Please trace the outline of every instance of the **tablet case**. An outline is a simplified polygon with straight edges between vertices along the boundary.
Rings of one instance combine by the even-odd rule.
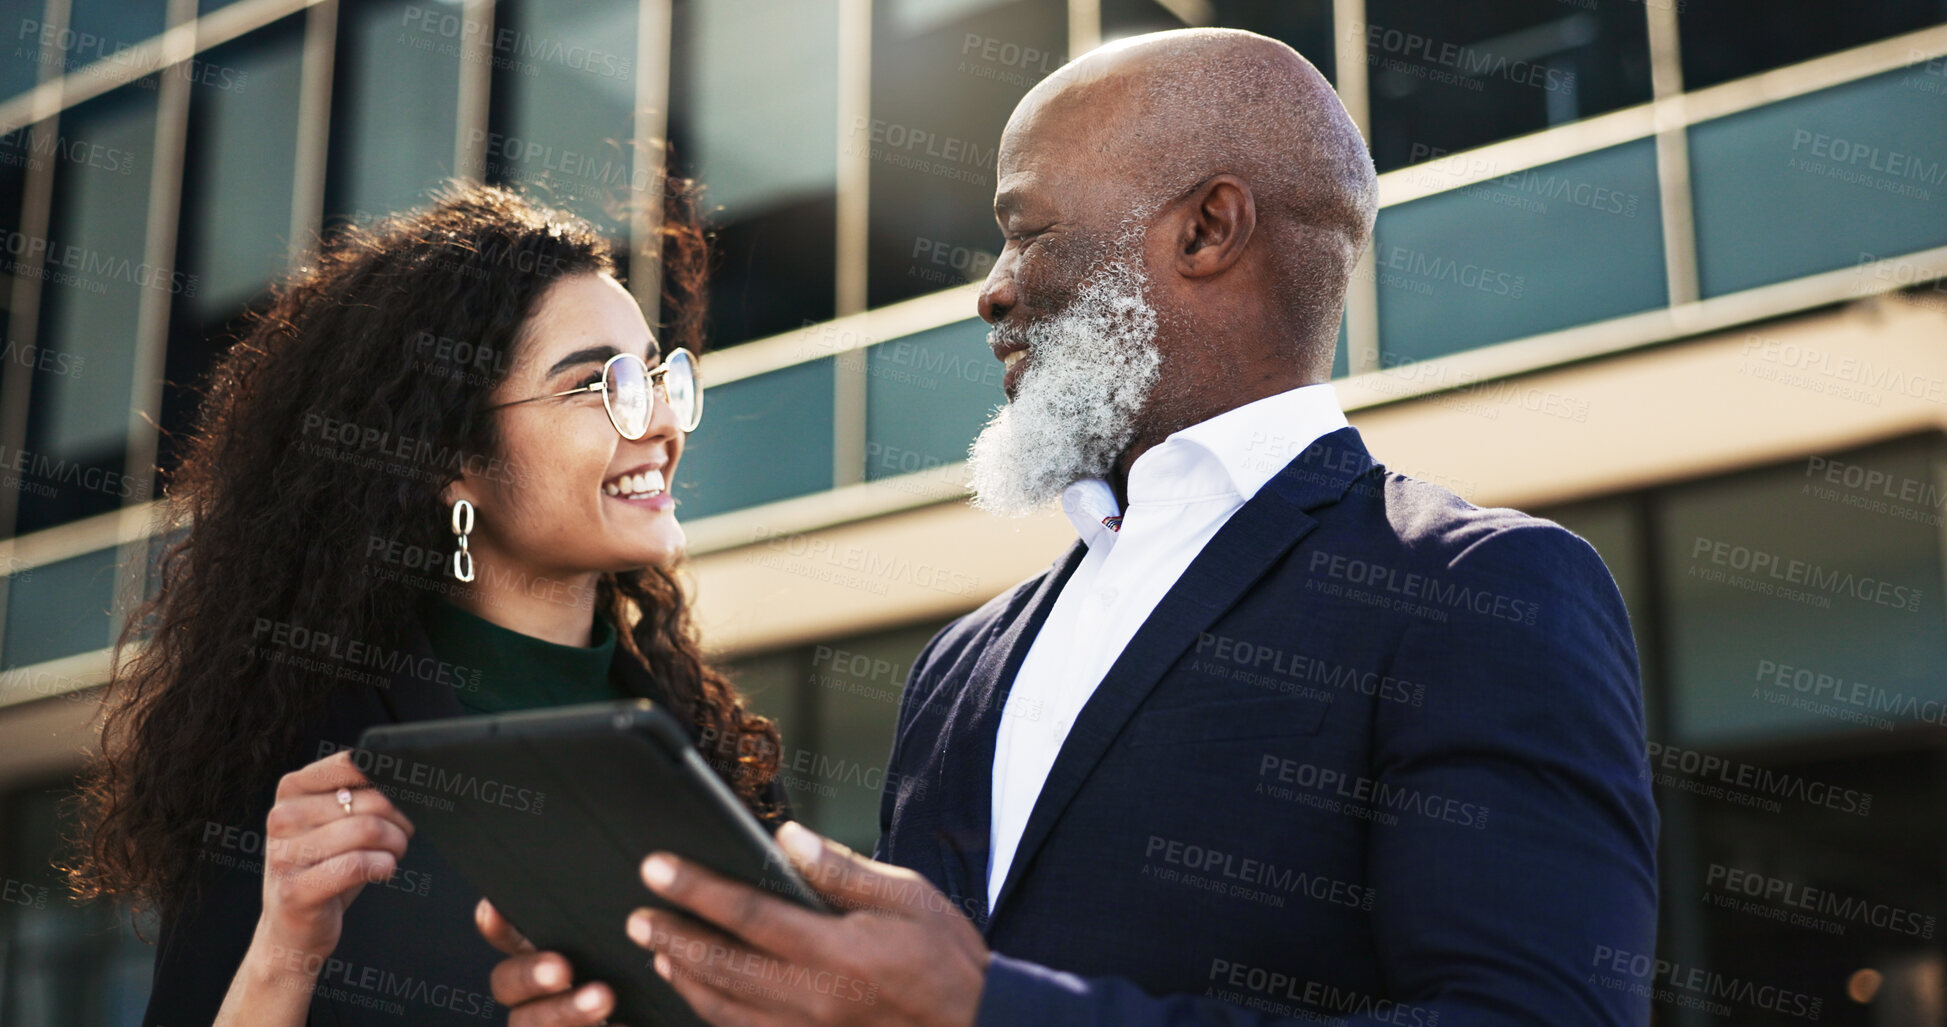
[[[702,758],[676,720],[646,699],[372,727],[360,739],[354,762],[438,848],[538,949],[559,951],[572,963],[576,982],[607,982],[617,997],[611,1020],[637,1027],[703,1023],[651,965],[652,955],[625,935],[627,915],[643,905],[668,907],[640,881],[639,864],[652,850],[667,850],[733,878],[758,885],[813,909],[827,909],[778,851],[769,834]]]

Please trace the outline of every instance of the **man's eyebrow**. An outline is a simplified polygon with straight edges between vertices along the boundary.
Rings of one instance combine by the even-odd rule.
[[[610,345],[600,345],[580,349],[570,353],[559,360],[546,372],[545,378],[551,378],[565,369],[584,363],[603,362],[620,351]]]

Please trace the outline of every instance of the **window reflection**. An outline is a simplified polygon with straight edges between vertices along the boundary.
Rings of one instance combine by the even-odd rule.
[[[1887,736],[1920,723],[1947,724],[1947,684],[1938,671],[1947,661],[1940,592],[1942,486],[1934,472],[1941,443],[1933,438],[1843,454],[1818,454],[1788,465],[1674,489],[1660,506],[1661,572],[1668,589],[1674,742],[1705,747],[1812,736]]]
[[[138,1024],[150,990],[153,949],[137,937],[125,916],[119,916],[110,903],[76,904],[67,898],[65,885],[51,865],[68,851],[62,837],[72,831],[72,821],[60,811],[73,798],[70,784],[62,782],[34,787],[19,787],[0,796],[0,902],[5,902],[0,929],[0,1023],[9,1024]],[[145,927],[153,939],[155,924]]]
[[[484,141],[487,181],[514,186],[534,199],[588,218],[613,238],[626,241],[629,221],[617,205],[654,186],[652,173],[636,168],[629,143],[639,71],[636,60],[637,4],[622,0],[588,0],[568,6],[520,0],[495,6],[494,82],[489,131]]]
[[[4,643],[0,648],[0,670],[28,667],[45,661],[98,650],[110,645],[114,619],[108,615],[114,596],[119,551],[111,547],[19,572],[8,579]]]
[[[1947,21],[1947,7],[1936,0],[1876,0],[1870,3],[1836,4],[1812,0],[1660,0],[1676,6],[1682,40],[1682,63],[1685,89],[1698,89]]]
[[[0,61],[0,99],[7,98],[32,87],[36,83],[41,60],[41,36],[44,26],[44,0],[0,0],[0,30],[3,34],[5,59]]]
[[[1632,0],[1504,0],[1491,5],[1442,3],[1435,0],[1368,0],[1366,25],[1340,25],[1338,31],[1364,38],[1367,53],[1371,120],[1370,144],[1381,172],[1649,100],[1651,95],[1646,23],[1642,3]]]
[[[701,178],[716,231],[717,270],[711,279],[713,346],[791,330],[809,320],[825,320],[834,314],[834,250],[836,234],[838,0],[747,0],[739,3],[681,2],[674,11],[669,136],[677,172]]]
[[[62,115],[62,138],[84,142],[54,161],[53,201],[37,344],[80,360],[79,373],[37,376],[29,403],[26,449],[31,469],[22,475],[17,531],[21,533],[115,508],[147,491],[146,474],[134,481],[125,475],[129,405],[134,383],[134,349],[138,312],[146,289],[159,289],[176,296],[194,292],[200,283],[192,273],[147,264],[145,254],[149,178],[155,137],[156,95],[152,78],[111,92]]]
[[[196,398],[191,389],[227,341],[226,335],[240,313],[286,265],[291,231],[304,20],[293,16],[204,55],[210,64],[234,70],[244,87],[203,86],[192,89],[185,150],[182,209],[178,240],[180,268],[198,275],[199,289],[172,304],[163,404],[162,466],[171,466],[175,437],[188,430]]]
[[[1000,134],[1015,105],[1030,88],[1064,63],[1067,43],[1066,5],[1058,0],[901,0],[874,5],[871,116],[867,124],[846,127],[845,146],[869,152],[871,181],[868,304],[876,306],[982,277],[1002,242],[992,216],[995,164]],[[943,267],[933,257],[948,255]]]
[[[823,834],[867,854],[877,841],[881,789],[903,689],[915,656],[945,622],[929,621],[916,625],[743,657],[725,667],[755,709],[777,721],[783,745],[783,780],[793,806],[793,816]]]
[[[61,37],[66,51],[66,66],[69,71],[100,61],[120,63],[128,59],[123,51],[162,33],[166,25],[167,0],[72,0],[68,14],[68,33]]]
[[[338,34],[327,186],[327,215],[368,221],[425,203],[427,191],[453,172],[460,70],[461,10],[455,5],[402,3],[395,0],[349,0],[343,6]]]
[[[1331,0],[1205,0],[1196,4],[1174,3],[1168,6],[1153,0],[1101,0],[1102,35],[1105,41],[1142,33],[1177,28],[1211,26],[1242,29],[1276,38],[1293,47],[1332,81],[1336,82]],[[1184,14],[1207,14],[1207,17],[1185,20]]]

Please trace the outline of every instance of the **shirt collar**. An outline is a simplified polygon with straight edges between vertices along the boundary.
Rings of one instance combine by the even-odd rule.
[[[1348,425],[1332,384],[1322,383],[1288,390],[1242,405],[1177,431],[1144,453],[1132,465],[1127,486],[1132,505],[1180,502],[1229,495],[1246,502],[1303,450],[1323,436]],[[1123,513],[1105,479],[1094,476],[1076,481],[1063,491],[1061,507],[1082,540],[1091,547],[1113,539]]]

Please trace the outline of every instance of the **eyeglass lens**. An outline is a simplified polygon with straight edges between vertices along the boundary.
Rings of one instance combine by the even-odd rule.
[[[646,435],[653,410],[653,401],[648,370],[640,358],[624,358],[612,360],[607,366],[605,398],[612,421],[620,434],[629,439],[638,439]],[[693,362],[685,350],[676,350],[670,354],[661,380],[679,428],[686,432],[694,429],[697,422],[699,396]]]

